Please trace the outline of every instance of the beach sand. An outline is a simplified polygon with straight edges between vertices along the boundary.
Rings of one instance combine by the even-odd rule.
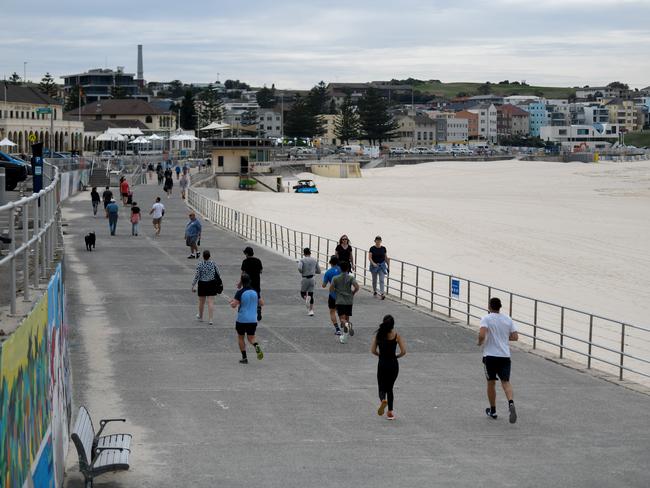
[[[367,250],[378,233],[393,257],[530,296],[640,325],[650,324],[650,162],[584,164],[516,161],[484,162],[452,161],[366,170],[361,179],[331,179],[304,173],[298,176],[315,179],[320,194],[306,194],[220,191],[222,203],[259,217],[299,230],[334,238],[347,232],[353,245]]]

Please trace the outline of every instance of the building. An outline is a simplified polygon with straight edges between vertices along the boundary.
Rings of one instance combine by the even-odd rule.
[[[530,132],[529,117],[529,113],[522,109],[512,104],[505,104],[497,108],[497,132],[499,137],[516,136],[528,136]]]
[[[258,133],[268,138],[279,138],[283,136],[282,123],[282,115],[280,109],[264,109],[260,108],[256,110],[258,122]]]
[[[86,152],[97,152],[100,148],[99,143],[95,142],[95,138],[106,132],[114,131],[116,129],[124,130],[138,129],[143,133],[149,130],[145,124],[139,121],[129,120],[86,120],[82,122],[84,127],[83,146],[83,150]]]
[[[52,146],[54,151],[82,151],[84,131],[83,123],[77,120],[65,120],[63,116],[63,105],[58,101],[53,99],[34,88],[17,85],[5,84],[0,93],[0,139],[7,138],[18,145],[10,150],[15,153],[31,153],[31,144],[35,142],[43,142],[46,148]],[[48,111],[52,113],[43,113]]]
[[[391,142],[391,146],[397,146],[410,148],[418,146],[430,146],[436,144],[436,121],[425,115],[398,115],[395,119],[398,125],[395,135]]]
[[[609,111],[607,108],[595,103],[589,103],[591,104],[582,105],[574,104],[578,106],[575,111],[578,114],[572,122],[574,124],[584,124],[588,125],[601,124],[606,124],[610,122],[609,117]]]
[[[478,114],[465,110],[461,110],[463,111],[456,112],[455,117],[461,119],[467,119],[467,126],[468,140],[479,140],[479,129]]]
[[[593,101],[597,101],[604,98],[607,99],[625,97],[629,94],[629,89],[606,86],[601,86],[599,87],[585,87],[576,89],[576,98],[579,99]]]
[[[368,83],[329,83],[327,86],[327,94],[329,98],[333,99],[337,107],[341,105],[348,94],[349,94],[354,104],[356,104],[360,98],[365,95],[369,88],[373,88],[379,91],[381,95],[390,101],[394,93],[411,93],[413,88],[411,85],[395,85],[388,82],[376,81]]]
[[[70,93],[74,88],[78,86],[82,88],[82,95],[85,99],[87,103],[95,102],[100,100],[112,98],[114,89],[119,89],[125,97],[148,99],[148,95],[140,95],[140,87],[138,82],[134,78],[135,74],[131,73],[125,73],[123,67],[118,67],[115,71],[111,69],[92,69],[84,73],[68,75],[63,76],[64,82],[64,88],[66,93]]]
[[[620,126],[616,124],[596,124],[594,125],[546,126],[541,128],[541,138],[545,141],[560,143],[564,150],[575,151],[597,150],[609,148],[613,144],[618,142],[621,135]]]
[[[520,107],[529,113],[529,134],[533,137],[540,137],[540,129],[548,124],[548,112],[546,106],[546,102],[544,99],[532,102],[527,105]]]
[[[160,131],[170,131],[176,129],[176,114],[170,111],[164,111],[156,107],[145,101],[137,99],[107,99],[85,105],[79,109],[75,109],[64,114],[70,118],[79,118],[82,120],[107,120],[112,121],[123,120],[128,120],[133,122],[133,128],[139,122],[145,125],[149,131],[153,132]]]
[[[467,118],[463,118],[442,116],[442,117],[435,117],[436,125],[436,143],[467,144],[469,138],[468,127],[469,120]]]
[[[609,112],[609,119],[610,123],[619,125],[624,132],[630,132],[638,129],[637,116],[635,104],[632,100],[626,100],[619,98],[615,98],[610,100],[603,100],[603,105]]]
[[[498,113],[496,107],[493,103],[489,104],[484,104],[468,109],[469,112],[474,113],[478,115],[478,131],[480,139],[484,139],[495,144],[497,141]]]

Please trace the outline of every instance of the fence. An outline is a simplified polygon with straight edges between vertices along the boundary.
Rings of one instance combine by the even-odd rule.
[[[463,321],[467,324],[476,324],[486,312],[487,303],[491,297],[498,296],[501,300],[505,311],[517,322],[521,340],[535,349],[539,348],[559,355],[563,359],[570,359],[612,374],[641,383],[650,384],[650,329],[526,296],[510,291],[391,258],[386,294],[395,298]],[[299,231],[240,212],[202,195],[190,187],[188,194],[188,204],[208,220],[244,238],[273,249],[298,260],[304,247],[309,247],[321,264],[326,264],[338,243],[333,239]],[[354,247],[355,273],[361,284],[367,286],[371,281],[367,252]]]
[[[0,206],[0,218],[8,225],[8,253],[0,258],[0,271],[3,277],[9,274],[7,279],[11,315],[16,314],[16,294],[19,274],[22,282],[22,292],[24,301],[30,301],[30,283],[37,289],[40,285],[41,279],[47,279],[51,275],[55,261],[55,253],[59,240],[59,230],[56,224],[60,197],[61,174],[58,168],[46,162],[44,174],[51,183],[40,192]]]

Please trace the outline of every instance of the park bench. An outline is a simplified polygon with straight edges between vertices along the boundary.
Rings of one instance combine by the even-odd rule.
[[[93,478],[105,472],[129,469],[130,446],[132,438],[131,434],[121,434],[101,435],[106,425],[110,422],[120,421],[125,423],[126,419],[100,419],[100,430],[96,433],[89,413],[85,407],[81,405],[71,437],[78,453],[80,470],[84,476],[86,488],[93,487]]]

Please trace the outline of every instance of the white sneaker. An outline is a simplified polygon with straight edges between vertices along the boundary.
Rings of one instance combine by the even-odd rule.
[[[308,315],[310,316],[314,316],[314,312],[313,310],[309,310]]]
[[[196,314],[196,319],[200,322],[202,322],[203,321],[199,314]]]

